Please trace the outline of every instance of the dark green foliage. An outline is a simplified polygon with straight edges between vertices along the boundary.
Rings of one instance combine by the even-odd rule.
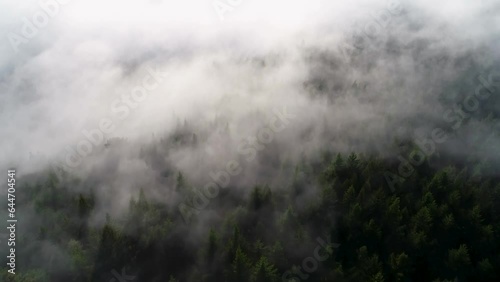
[[[301,161],[297,166],[288,165],[289,177],[282,187],[256,186],[243,198],[236,192],[222,191],[205,210],[200,211],[200,215],[214,211],[218,218],[205,225],[187,225],[175,208],[151,197],[148,188],[139,189],[130,199],[128,211],[119,217],[108,216],[99,223],[90,221],[98,215],[98,200],[90,188],[87,192],[74,192],[70,187],[73,180],[51,171],[43,181],[22,186],[23,210],[32,205],[36,220],[28,230],[23,230],[24,242],[19,248],[18,257],[27,258],[33,252],[40,252],[42,243],[57,247],[54,257],[40,260],[20,260],[19,274],[14,277],[2,273],[1,281],[110,281],[113,277],[112,271],[136,276],[136,281],[205,281],[272,282],[281,281],[285,271],[302,271],[309,281],[471,281],[499,281],[500,273],[500,186],[494,176],[485,175],[475,165],[443,166],[439,169],[421,168],[417,176],[407,177],[393,192],[385,181],[384,172],[393,171],[391,161],[353,154],[347,156],[324,153],[320,162]],[[303,260],[313,256],[318,243],[317,238],[341,245],[327,246],[328,258],[318,263],[317,269],[309,274],[302,267]],[[179,172],[174,179],[172,189],[184,196],[188,194],[188,179]]]

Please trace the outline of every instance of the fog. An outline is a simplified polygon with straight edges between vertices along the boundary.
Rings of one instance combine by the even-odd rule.
[[[437,150],[436,155],[448,155],[460,161],[470,159],[468,144],[485,139],[475,152],[476,159],[488,158],[500,166],[500,123],[495,118],[484,118],[483,113],[499,114],[500,71],[498,46],[500,42],[500,2],[495,0],[397,1],[362,0],[346,1],[222,0],[218,1],[174,0],[68,0],[16,1],[0,0],[0,153],[0,169],[16,168],[19,186],[42,179],[50,168],[60,175],[67,173],[80,180],[64,184],[76,193],[95,193],[97,202],[88,222],[89,226],[102,226],[108,214],[116,219],[128,209],[132,197],[138,197],[141,187],[153,201],[167,204],[171,212],[179,212],[188,225],[177,226],[173,236],[190,242],[192,250],[197,250],[209,228],[222,221],[221,213],[236,210],[238,200],[247,196],[255,185],[269,185],[270,189],[286,189],[297,178],[306,189],[295,201],[298,211],[318,195],[317,184],[301,179],[294,169],[300,162],[320,159],[323,152],[375,154],[390,159],[407,149],[403,141],[423,142],[430,139],[436,128],[441,128],[451,137]],[[216,184],[229,190],[234,204],[213,198],[192,226],[182,207],[197,205],[176,189],[180,172],[190,187],[213,189]],[[44,269],[68,259],[66,250],[47,240],[39,239],[34,257],[49,258],[38,263]],[[38,223],[37,214],[31,204],[26,206],[20,226],[28,230],[33,222]],[[496,93],[467,105],[471,93],[486,93],[485,88]],[[466,122],[459,117],[462,113],[457,107],[468,109]],[[306,245],[293,252],[306,253]],[[0,181],[8,183],[3,172]]]
[[[443,121],[443,114],[451,103],[460,103],[461,94],[456,91],[442,92],[452,88],[451,82],[460,78],[474,91],[481,73],[488,77],[498,56],[500,19],[497,15],[500,7],[497,1],[298,1],[147,1],[69,1],[47,5],[35,1],[13,2],[1,0],[0,32],[4,35],[0,48],[0,105],[1,167],[15,167],[20,175],[36,172],[51,166],[58,166],[84,178],[90,175],[99,180],[102,193],[114,193],[114,199],[102,204],[111,210],[125,208],[132,193],[136,193],[139,185],[152,187],[151,192],[169,199],[167,185],[157,178],[161,173],[182,171],[195,184],[202,185],[210,180],[210,173],[223,169],[231,159],[241,162],[244,173],[231,180],[235,185],[250,186],[263,182],[273,183],[272,171],[287,161],[296,162],[303,158],[314,158],[316,153],[326,148],[335,152],[377,152],[383,154],[393,147],[395,138],[414,138],[418,132],[425,135]],[[272,121],[277,112],[288,112],[291,117],[282,130],[273,133],[271,142],[255,148],[256,155],[245,149],[250,143],[248,137],[255,136]],[[166,148],[162,142],[180,133],[184,136],[180,146]],[[32,25],[41,11],[49,11],[42,28]],[[461,155],[460,144],[450,141],[447,151]],[[482,123],[485,133],[497,123]],[[495,136],[491,144],[499,144]]]

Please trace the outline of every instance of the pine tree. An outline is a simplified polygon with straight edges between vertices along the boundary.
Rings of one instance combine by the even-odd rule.
[[[277,269],[270,263],[266,257],[262,256],[256,264],[253,269],[252,277],[251,281],[254,282],[276,282],[278,278],[277,273]]]

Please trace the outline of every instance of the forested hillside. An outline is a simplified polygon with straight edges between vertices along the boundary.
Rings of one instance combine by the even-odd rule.
[[[62,171],[51,170],[22,184],[18,199],[19,211],[30,210],[33,224],[21,229],[18,272],[22,273],[14,277],[3,273],[2,281],[113,281],[113,273],[123,274],[133,281],[409,281],[496,281],[500,276],[500,185],[497,179],[482,173],[485,164],[448,165],[435,170],[426,163],[416,168],[414,174],[391,191],[386,176],[398,169],[390,160],[372,156],[334,154],[325,150],[321,159],[281,168],[294,170],[293,179],[286,179],[282,187],[269,187],[264,183],[254,187],[246,197],[240,198],[231,191],[236,187],[225,188],[201,213],[215,213],[216,217],[206,229],[200,229],[196,214],[190,222],[185,222],[179,210],[159,202],[138,187],[138,193],[130,199],[126,214],[116,218],[108,215],[102,225],[88,224],[98,199],[92,191],[76,193],[71,189],[82,181]],[[187,198],[194,190],[181,172],[177,172],[175,189]],[[320,193],[306,197],[310,185],[318,185]],[[33,254],[46,255],[42,260]],[[198,238],[190,233],[200,233]]]
[[[455,282],[500,282],[500,41],[500,0],[355,0],[343,1],[321,0],[105,0],[56,0],[0,1],[0,174],[0,282]]]

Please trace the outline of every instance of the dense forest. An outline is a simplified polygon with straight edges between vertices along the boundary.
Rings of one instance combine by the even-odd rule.
[[[387,180],[397,176],[397,162],[375,156],[351,154],[345,155],[324,151],[316,161],[304,161],[296,165],[283,165],[282,170],[293,170],[293,178],[284,182],[283,187],[270,187],[264,183],[254,187],[246,197],[240,199],[231,191],[234,187],[223,189],[200,214],[216,212],[218,219],[206,229],[200,229],[195,215],[187,223],[177,208],[160,203],[141,189],[129,201],[128,212],[117,219],[108,215],[102,225],[92,225],[88,223],[97,199],[93,192],[75,193],[71,187],[82,181],[61,170],[53,169],[22,184],[17,200],[20,211],[32,209],[32,225],[24,227],[18,240],[18,275],[13,276],[2,270],[2,281],[257,281],[494,281],[500,277],[500,183],[488,171],[488,163],[475,164],[445,165],[446,160],[441,160],[440,169],[429,166],[434,157],[417,167],[410,177],[399,180],[392,190]],[[177,172],[175,190],[187,198],[197,192],[181,172]],[[42,259],[30,255],[50,246],[58,248]],[[320,192],[310,197],[304,197],[310,184],[318,185]],[[202,233],[195,242],[190,232]]]

